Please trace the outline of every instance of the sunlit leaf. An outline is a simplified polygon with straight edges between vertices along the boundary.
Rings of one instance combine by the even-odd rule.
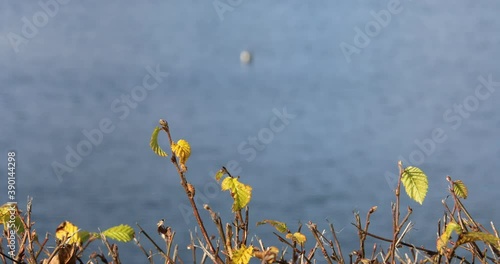
[[[269,224],[276,228],[276,230],[282,233],[287,233],[288,231],[288,227],[287,229],[286,223],[273,220],[263,220],[259,222],[258,221],[257,226],[267,224]]]
[[[466,199],[468,195],[468,190],[465,184],[460,180],[457,180],[453,182],[453,190],[456,195],[461,198]]]
[[[115,240],[121,242],[128,242],[132,240],[134,238],[135,232],[133,228],[127,225],[121,225],[112,227],[102,232],[103,235],[107,237]]]
[[[4,222],[6,217],[7,222],[9,217],[10,217],[11,211],[16,210],[17,212],[17,206],[16,204],[8,203],[4,203],[0,208],[0,224]]]
[[[164,151],[161,148],[158,143],[158,135],[161,129],[160,127],[155,127],[151,137],[150,144],[151,149],[158,155],[162,157],[166,157],[168,154]]]
[[[221,169],[216,173],[215,178],[218,182],[221,178],[222,178],[225,173],[224,174],[224,170]]]
[[[182,139],[180,139],[177,143],[173,143],[171,147],[171,148],[174,153],[179,159],[180,164],[185,167],[187,160],[190,156],[191,152],[191,149],[189,144],[186,140]]]
[[[446,227],[444,233],[438,238],[436,246],[438,251],[440,254],[444,254],[446,249],[447,244],[451,236],[453,231],[454,231],[458,234],[462,233],[462,231],[461,226],[454,222],[450,222]]]
[[[236,250],[233,251],[232,263],[237,264],[248,264],[253,255],[253,247],[248,247],[248,248],[243,244],[240,249]]]
[[[300,232],[299,232],[292,233],[288,233],[286,236],[286,238],[298,243],[302,245],[307,241],[306,236],[300,233]]]
[[[402,182],[409,197],[419,203],[422,204],[426,196],[428,188],[428,182],[427,177],[422,170],[416,167],[410,166],[403,171]]]
[[[242,209],[250,202],[251,198],[252,187],[239,182],[238,178],[231,177],[227,177],[222,181],[221,185],[222,191],[229,190],[234,200],[232,209],[233,213]]]
[[[79,231],[77,226],[73,225],[72,223],[68,221],[64,221],[57,227],[56,232],[56,238],[68,244],[75,244],[80,245],[89,237],[89,233],[86,231]]]
[[[459,240],[458,238],[456,247],[465,243],[468,243],[476,241],[483,241],[483,242],[488,244],[497,249],[500,250],[500,245],[499,247],[500,239],[491,234],[486,233],[482,232],[470,232],[466,233],[463,233],[459,235]]]

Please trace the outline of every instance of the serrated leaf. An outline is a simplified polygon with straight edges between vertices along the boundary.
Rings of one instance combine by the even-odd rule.
[[[444,233],[438,238],[436,246],[437,249],[440,254],[444,254],[445,252],[446,246],[450,238],[453,231],[454,231],[458,234],[462,233],[462,229],[459,224],[458,224],[454,222],[450,222],[446,227]]]
[[[486,233],[482,232],[469,232],[467,233],[463,233],[459,235],[459,238],[456,243],[457,245],[455,246],[463,245],[461,244],[477,241],[483,241],[483,242],[488,244],[497,249],[500,250],[500,245],[499,247],[500,239],[491,234]]]
[[[221,169],[216,173],[215,178],[218,182],[221,178],[222,178],[225,173],[224,174],[224,170]]]
[[[89,233],[86,231],[80,231],[79,228],[68,221],[64,221],[57,227],[55,236],[64,243],[81,245],[84,241],[84,240],[88,239]]]
[[[288,231],[288,227],[287,229],[286,223],[273,220],[266,220],[268,219],[257,222],[257,226],[266,224],[270,224],[272,226],[276,228],[276,230],[282,233],[287,233]]]
[[[165,157],[169,155],[164,151],[161,148],[158,143],[158,135],[161,129],[160,127],[155,127],[150,140],[150,146],[153,151],[153,152],[162,157]]]
[[[176,143],[171,144],[171,148],[173,152],[179,159],[180,164],[185,167],[187,160],[190,156],[191,152],[191,149],[189,144],[186,140],[182,139],[181,139]]]
[[[300,232],[299,232],[292,233],[288,233],[286,236],[286,238],[298,243],[302,245],[307,241],[306,236],[300,233]]]
[[[236,250],[233,251],[232,263],[237,264],[248,264],[253,255],[253,247],[248,247],[248,248],[243,244],[240,249]]]
[[[426,196],[428,188],[428,182],[427,177],[423,171],[417,167],[409,166],[403,171],[402,178],[402,182],[409,197],[419,203],[422,204]]]
[[[239,182],[238,178],[230,177],[226,177],[221,184],[222,191],[229,190],[234,201],[233,204],[232,209],[233,213],[242,209],[250,202],[251,198],[252,187]]]
[[[468,195],[468,190],[465,184],[460,180],[457,180],[453,182],[453,190],[456,195],[461,198],[466,199]]]
[[[110,238],[120,242],[127,242],[131,241],[134,237],[135,233],[134,229],[130,226],[121,224],[122,225],[115,226],[108,229],[101,233],[108,238]]]

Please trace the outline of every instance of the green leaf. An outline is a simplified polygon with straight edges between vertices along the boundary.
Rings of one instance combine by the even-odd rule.
[[[446,246],[450,238],[453,231],[454,231],[458,234],[461,234],[462,232],[461,226],[454,222],[450,222],[446,227],[444,233],[438,238],[436,248],[437,246],[437,249],[440,254],[444,254],[445,252]]]
[[[3,217],[4,230],[9,230],[8,226],[13,227],[13,228],[16,232],[18,234],[21,236],[23,235],[25,230],[24,227],[24,226],[19,216],[20,215],[16,215],[14,221],[12,222],[10,222],[10,217],[7,215]],[[11,225],[13,224],[14,226]]]
[[[233,213],[242,209],[249,203],[251,199],[251,195],[252,187],[239,182],[238,178],[230,177],[226,177],[221,184],[222,191],[229,190],[234,201],[232,208]]]
[[[467,233],[463,233],[459,235],[459,239],[457,240],[456,245],[457,247],[465,243],[468,243],[476,241],[482,241],[494,247],[499,250],[500,250],[500,239],[491,234],[486,233],[482,232],[469,232]]]
[[[461,198],[466,199],[468,195],[468,190],[466,186],[461,180],[458,180],[453,182],[453,190],[456,195]]]
[[[222,178],[225,173],[224,174],[224,170],[221,169],[216,173],[215,178],[218,182],[221,178]]]
[[[158,135],[161,129],[160,127],[155,127],[155,128],[152,134],[150,142],[150,146],[153,151],[154,152],[158,155],[162,157],[166,157],[168,154],[164,151],[161,148],[158,143]]]
[[[266,220],[268,219],[264,220],[259,222],[257,222],[257,226],[266,224],[270,224],[272,226],[276,228],[276,230],[282,233],[287,233],[288,231],[288,227],[287,229],[286,223],[273,220]]]
[[[127,242],[131,241],[134,237],[135,233],[134,229],[127,225],[121,225],[112,227],[102,232],[103,235],[109,238],[116,240],[120,242]]]
[[[428,187],[428,182],[427,177],[422,170],[416,167],[410,166],[403,171],[402,178],[402,182],[409,197],[419,203],[422,204],[424,200],[427,193]]]
[[[91,235],[91,233],[87,231],[79,231],[78,234],[78,238],[79,236],[82,244],[86,242],[87,242]]]

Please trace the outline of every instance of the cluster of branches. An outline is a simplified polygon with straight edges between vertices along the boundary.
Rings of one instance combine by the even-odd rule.
[[[106,255],[110,256],[112,263],[121,264],[117,244],[110,243],[105,235],[101,233],[96,233],[92,234],[78,230],[68,232],[65,226],[68,222],[64,222],[58,228],[57,232],[59,232],[53,240],[56,242],[50,246],[51,236],[48,232],[41,243],[37,233],[34,227],[35,223],[32,219],[32,199],[29,197],[25,214],[15,206],[16,211],[11,213],[5,214],[5,210],[1,210],[0,214],[3,219],[4,229],[2,237],[0,237],[0,259],[4,263],[12,262],[10,263],[34,264],[38,263],[47,264],[60,264],[58,263],[70,264],[83,263],[81,258],[86,250],[93,241],[101,240],[107,251]],[[109,263],[104,253],[102,252],[91,252],[88,263]],[[13,227],[9,228],[7,218],[13,219],[11,221]],[[5,250],[2,246],[5,240],[9,246]],[[84,233],[87,235],[83,240],[80,236]],[[6,204],[0,209],[4,209],[11,204]],[[15,248],[15,251],[11,250]]]
[[[326,235],[326,230],[319,231],[317,224],[310,222],[306,224],[315,241],[314,246],[307,250],[299,237],[292,236],[285,224],[277,221],[265,220],[261,222],[273,225],[279,232],[286,233],[286,238],[275,232],[274,233],[285,249],[280,253],[276,247],[264,247],[262,241],[257,239],[260,248],[248,244],[249,225],[248,221],[249,209],[235,211],[233,220],[224,226],[218,213],[214,212],[208,205],[204,205],[204,209],[208,210],[212,221],[218,229],[218,240],[208,234],[201,216],[194,199],[195,189],[186,179],[186,171],[172,152],[171,161],[176,168],[200,229],[203,239],[191,237],[191,244],[189,248],[193,250],[193,258],[196,262],[196,248],[201,249],[203,253],[202,264],[207,258],[216,263],[247,263],[245,259],[235,258],[234,252],[253,247],[252,257],[257,257],[264,263],[314,263],[319,260],[318,255],[322,256],[327,263],[439,263],[451,263],[454,259],[466,263],[473,263],[477,261],[484,263],[491,262],[500,263],[499,256],[500,242],[497,231],[491,222],[492,233],[475,221],[465,208],[461,200],[467,198],[467,189],[461,181],[454,181],[448,176],[450,196],[454,199],[452,208],[443,200],[445,211],[443,219],[438,221],[438,237],[435,251],[404,242],[404,238],[412,229],[413,225],[409,220],[413,210],[408,206],[405,215],[401,217],[400,207],[401,183],[405,181],[418,181],[420,177],[425,176],[425,184],[422,197],[422,186],[416,186],[414,190],[406,186],[409,196],[422,204],[427,190],[427,178],[420,169],[413,167],[403,168],[402,162],[398,162],[399,172],[398,183],[394,191],[395,201],[392,205],[392,237],[382,237],[369,231],[370,218],[377,210],[376,206],[372,207],[367,213],[364,225],[359,214],[355,212],[355,220],[354,227],[358,230],[359,242],[359,249],[350,251],[348,261],[344,258],[340,242],[337,238],[333,224],[329,224],[329,231],[330,235]],[[172,145],[173,143],[167,121],[161,120],[160,125],[167,134]],[[373,244],[368,254],[366,244],[367,237],[371,237],[377,242]],[[467,258],[456,253],[461,250],[471,252]],[[167,263],[175,263],[178,259],[167,257]],[[413,197],[409,192],[420,192],[421,197]],[[450,223],[456,224],[461,228],[449,229]],[[452,230],[456,230],[456,240],[451,240]],[[222,172],[232,177],[229,171],[223,166]],[[302,226],[300,225],[296,234],[300,234]],[[417,176],[411,178],[413,171]],[[167,249],[172,241],[168,240]],[[478,242],[485,245],[481,248]]]
[[[151,148],[161,156],[168,156],[156,143],[159,129],[167,134],[172,151],[170,160],[176,169],[180,179],[180,183],[190,203],[200,233],[191,233],[191,241],[188,246],[194,263],[204,263],[208,261],[219,264],[226,263],[245,264],[256,258],[260,263],[315,263],[319,262],[334,263],[450,263],[456,261],[463,263],[500,263],[500,239],[492,222],[490,231],[476,221],[463,205],[462,200],[467,198],[467,189],[461,181],[453,181],[448,175],[449,191],[453,203],[451,207],[444,198],[443,203],[445,214],[437,223],[438,227],[436,250],[426,249],[404,241],[405,236],[412,230],[413,224],[409,220],[413,211],[410,205],[402,217],[400,203],[402,183],[410,197],[420,203],[424,200],[427,190],[427,178],[420,169],[413,167],[403,168],[402,162],[398,162],[399,172],[398,182],[394,191],[395,202],[391,203],[392,235],[386,238],[369,231],[371,217],[378,210],[376,205],[367,212],[364,224],[359,213],[355,213],[353,226],[357,229],[360,247],[344,255],[333,224],[329,224],[328,230],[320,230],[316,223],[308,222],[306,226],[312,236],[314,246],[306,248],[306,236],[302,233],[302,225],[298,225],[297,232],[292,233],[285,223],[273,220],[264,220],[256,224],[269,224],[278,230],[274,234],[281,244],[282,252],[275,246],[265,246],[261,239],[249,239],[249,202],[251,195],[251,187],[243,184],[223,166],[216,177],[218,181],[224,175],[228,175],[222,185],[223,190],[229,190],[234,201],[232,211],[234,217],[226,224],[221,218],[208,204],[202,205],[210,220],[205,222],[195,201],[196,189],[186,178],[187,169],[186,162],[190,154],[189,144],[181,139],[177,144],[173,141],[168,123],[164,120],[160,120],[160,126],[153,134]],[[15,256],[6,254],[1,245],[2,240],[8,240],[10,230],[6,227],[0,242],[0,259],[5,263],[38,263],[43,252],[46,256],[40,263],[54,264],[59,263],[83,263],[81,259],[84,251],[92,241],[100,239],[107,248],[108,254],[92,252],[87,263],[120,263],[117,244],[110,244],[104,234],[91,236],[88,240],[75,240],[81,243],[69,242],[78,233],[70,234],[56,240],[56,245],[52,251],[47,249],[48,234],[40,244],[31,219],[31,200],[29,200],[26,213],[16,212],[24,230],[17,232],[17,244],[19,248]],[[139,241],[140,236],[132,238],[151,264],[155,262],[155,256],[160,256],[163,263],[182,263],[186,262],[179,256],[179,247],[174,243],[175,231],[162,220],[157,223],[157,231],[166,246],[161,246],[138,223],[139,233],[152,243],[154,250],[146,250]],[[206,227],[207,222],[212,222],[218,234],[209,234]],[[126,232],[120,229],[118,233],[114,232],[110,238],[118,238]],[[369,236],[376,242],[367,248],[366,241]],[[109,262],[107,256],[112,257]]]

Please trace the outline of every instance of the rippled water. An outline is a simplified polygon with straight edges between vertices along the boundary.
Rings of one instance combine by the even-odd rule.
[[[184,245],[188,243],[188,229],[195,229],[194,217],[183,214],[181,209],[188,205],[179,185],[179,179],[169,162],[154,155],[148,145],[151,133],[160,118],[168,119],[174,137],[188,140],[192,147],[188,178],[195,184],[200,202],[207,202],[229,220],[230,196],[213,191],[213,173],[232,160],[243,181],[254,186],[250,220],[273,219],[285,221],[292,227],[312,219],[327,228],[327,219],[336,225],[347,252],[357,247],[351,211],[358,210],[363,214],[374,204],[380,207],[372,219],[373,231],[383,235],[390,233],[390,203],[393,199],[386,175],[397,172],[396,161],[403,159],[422,168],[429,177],[429,192],[423,207],[404,197],[403,204],[414,207],[415,231],[408,236],[411,242],[433,247],[436,221],[443,215],[441,200],[446,197],[446,174],[469,185],[470,198],[465,203],[481,223],[500,222],[500,213],[497,209],[498,190],[500,113],[498,87],[477,92],[480,76],[500,83],[500,37],[499,2],[461,2],[401,1],[400,5],[352,1],[340,4],[326,1],[285,3],[248,0],[224,14],[222,21],[210,1],[123,2],[71,1],[59,8],[34,35],[17,45],[10,43],[15,33],[23,38],[23,17],[30,19],[43,9],[36,3],[6,1],[0,4],[1,37],[0,42],[0,111],[2,119],[0,148],[17,152],[17,200],[24,205],[28,195],[34,198],[34,216],[39,233],[52,232],[61,221],[69,220],[86,230],[104,229],[117,223],[140,224],[154,235],[156,222],[163,217],[178,231],[176,238],[185,257]],[[86,138],[84,132],[100,128],[100,121],[113,128],[72,170],[57,177],[53,169],[55,162],[64,164],[69,149],[76,149]],[[349,57],[342,52],[341,45],[355,45],[357,28],[362,31],[375,20],[373,12],[380,15],[390,8],[397,9],[386,23]],[[156,65],[169,75],[161,80],[158,86],[143,95],[134,90]],[[275,114],[273,109],[294,115],[283,130],[264,136]],[[134,245],[123,245],[122,253],[127,262],[143,262],[144,258]],[[268,227],[253,227],[255,234],[277,244]],[[240,65],[239,54],[244,49],[253,53],[252,65]],[[250,137],[260,137],[266,141],[250,156]],[[137,101],[122,103],[134,91]]]

